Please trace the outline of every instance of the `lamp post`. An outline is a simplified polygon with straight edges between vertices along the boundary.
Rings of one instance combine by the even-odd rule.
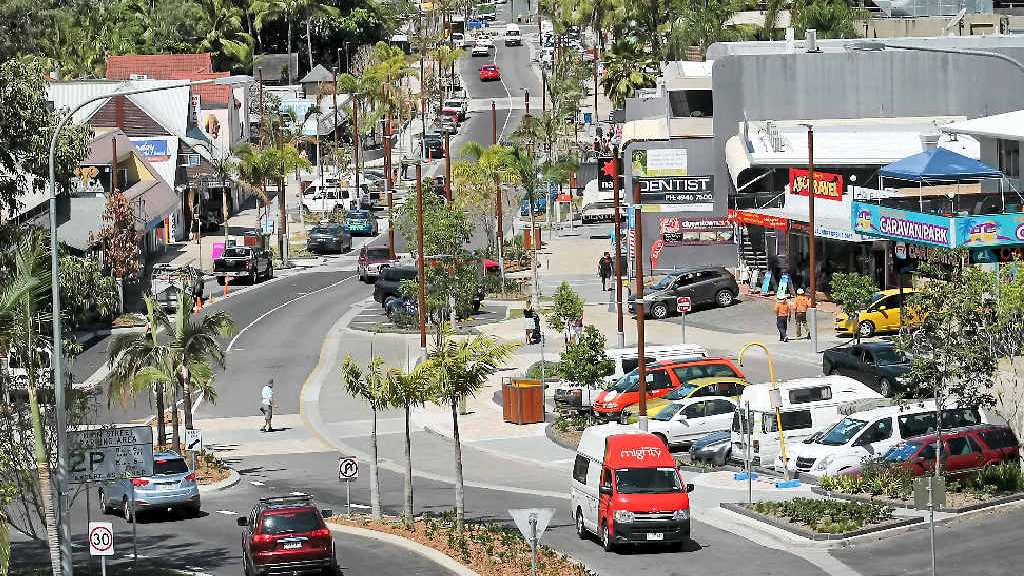
[[[743,367],[743,360],[745,352],[752,347],[757,347],[763,350],[766,354],[769,373],[769,378],[772,391],[778,394],[779,387],[775,375],[773,359],[769,350],[761,342],[750,342],[743,347],[739,352],[737,361],[740,367]],[[780,406],[773,400],[777,428],[779,433],[780,443],[780,448],[783,461],[784,471],[786,481],[790,481],[790,474],[788,466],[788,457],[785,442],[785,437],[781,419]]]
[[[67,411],[62,369],[62,330],[60,319],[59,265],[57,239],[56,200],[57,191],[55,170],[57,141],[61,131],[71,120],[76,112],[92,102],[118,97],[205,84],[212,84],[232,86],[252,82],[251,76],[230,76],[229,77],[186,82],[175,84],[123,91],[91,97],[79,103],[60,119],[52,133],[49,144],[48,160],[49,224],[51,261],[52,350],[52,369],[54,381],[58,457],[57,461],[56,494],[59,531],[58,539],[61,549],[63,576],[73,576],[73,565],[70,532],[67,516],[68,512],[64,496],[68,466],[67,433]]]

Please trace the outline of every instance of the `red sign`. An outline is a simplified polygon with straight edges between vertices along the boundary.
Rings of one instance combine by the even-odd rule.
[[[692,301],[690,297],[677,297],[676,302],[677,312],[681,314],[690,312],[692,308]]]
[[[562,202],[571,202],[572,200],[572,194],[570,193],[563,193],[558,195],[557,200],[557,201]]]
[[[828,200],[841,201],[843,193],[843,176],[839,174],[815,171],[814,175],[815,185],[815,197]],[[790,186],[790,193],[804,196],[808,195],[808,189],[809,171],[805,169],[790,168],[789,172]]]
[[[732,222],[737,222],[743,224],[749,224],[784,231],[789,229],[789,220],[781,217],[763,214],[761,213],[730,209],[728,212],[728,220]]]

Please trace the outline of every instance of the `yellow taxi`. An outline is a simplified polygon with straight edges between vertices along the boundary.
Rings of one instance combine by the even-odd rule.
[[[647,399],[647,414],[652,417],[675,401],[689,398],[710,396],[739,398],[745,387],[749,384],[747,380],[741,377],[729,376],[711,376],[691,378],[687,379],[685,384],[662,397]],[[638,404],[632,404],[621,411],[620,422],[624,424],[634,424],[638,422]]]
[[[907,316],[901,319],[900,292],[897,288],[878,292],[873,295],[867,308],[858,312],[856,320],[849,317],[842,311],[836,312],[834,327],[836,334],[842,336],[851,336],[857,333],[863,338],[870,337],[878,333],[888,333],[900,331],[901,325],[912,327],[920,326],[920,316],[915,309],[910,308],[904,303],[903,309]],[[906,288],[902,290],[905,303],[915,294],[915,290]]]

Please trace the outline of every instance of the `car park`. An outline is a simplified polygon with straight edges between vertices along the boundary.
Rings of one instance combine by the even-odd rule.
[[[323,519],[333,514],[330,510],[316,508],[308,495],[295,494],[287,496],[260,498],[247,515],[237,518],[237,523],[242,529],[242,576],[262,576],[279,575],[298,576],[305,574],[340,575],[339,564],[333,538]]]
[[[834,323],[834,329],[837,335],[846,336],[853,336],[855,332],[862,338],[867,338],[876,334],[898,332],[904,324],[910,327],[918,326],[921,322],[921,316],[917,311],[906,305],[907,300],[914,295],[916,290],[905,288],[885,290],[875,293],[864,310],[859,311],[852,317],[841,311],[836,312]]]
[[[357,270],[360,280],[366,282],[372,279],[376,279],[381,272],[391,266],[396,265],[401,261],[398,257],[392,258],[389,247],[385,246],[363,246],[360,250],[357,262]]]
[[[709,364],[693,364],[675,369],[677,378],[683,384],[662,397],[648,400],[647,405],[648,415],[655,415],[666,406],[674,402],[687,399],[714,396],[726,396],[737,400],[748,383],[746,379],[736,375],[731,365],[711,363]],[[620,422],[634,425],[638,420],[638,406],[634,404],[623,409],[620,415]],[[709,376],[700,376],[703,374],[712,374]]]
[[[374,236],[378,235],[378,224],[376,219],[371,212],[364,210],[353,210],[348,212],[344,223],[344,227],[351,235]]]
[[[911,370],[910,360],[895,348],[894,344],[886,341],[855,343],[851,342],[825,350],[823,354],[822,363],[823,374],[839,374],[857,379],[887,397],[892,397],[894,393],[906,390],[906,374]]]
[[[942,431],[941,455],[943,475],[953,478],[971,476],[986,467],[1008,461],[1016,462],[1019,457],[1019,442],[1010,427],[998,425],[981,425]],[[882,461],[898,463],[918,477],[935,472],[936,452],[939,448],[939,435],[935,433],[911,438],[887,451],[882,457]],[[860,475],[860,467],[845,471],[849,475]]]
[[[795,445],[791,451],[789,462],[790,471],[817,477],[824,475],[834,475],[859,466],[865,458],[876,457],[887,452],[890,448],[912,437],[934,432],[936,428],[935,402],[931,400],[913,403],[879,407],[853,413],[845,417],[826,430],[813,442]],[[988,416],[977,408],[952,407],[943,410],[943,427],[948,429],[988,423]],[[777,457],[774,464],[776,469],[782,469],[781,457]]]
[[[501,72],[499,67],[493,64],[483,65],[479,70],[479,77],[481,81],[496,81],[501,79]]]
[[[309,231],[307,238],[307,250],[312,253],[333,252],[349,252],[352,248],[352,237],[342,224],[336,223],[324,223],[317,225]]]
[[[745,455],[748,441],[751,449],[751,462],[753,466],[771,466],[781,451],[779,443],[779,420],[784,431],[787,446],[793,446],[817,431],[832,425],[846,414],[876,406],[883,397],[860,382],[846,376],[825,376],[814,378],[802,378],[770,384],[752,384],[745,388],[738,404],[745,409],[734,413],[732,427],[732,458],[737,459]],[[773,395],[780,401],[777,415]],[[787,453],[787,459],[793,457]]]
[[[730,429],[711,433],[694,441],[690,446],[689,451],[691,463],[696,464],[707,464],[713,466],[724,466],[728,462],[732,446]]]
[[[662,407],[648,422],[648,431],[662,438],[668,446],[688,445],[695,440],[713,432],[728,431],[731,425],[737,402],[735,398],[720,396],[692,397],[674,401]]]
[[[173,510],[180,510],[191,516],[199,515],[201,508],[201,498],[195,472],[190,469],[184,458],[174,452],[167,451],[154,453],[153,475],[144,477],[129,478],[99,484],[98,499],[100,509],[105,515],[119,510],[128,522],[134,522],[137,515],[146,512]]]
[[[693,485],[684,482],[666,445],[659,437],[612,424],[588,427],[582,433],[573,466],[570,493],[571,508],[578,536],[584,540],[589,534],[597,534],[604,549],[609,552],[621,544],[671,544],[681,546],[690,540],[690,505],[688,493],[693,491]]]
[[[722,307],[729,306],[736,300],[739,290],[734,276],[723,267],[700,267],[673,272],[665,276],[644,295],[645,314],[656,319],[661,319],[676,313],[676,299],[680,297],[690,297],[693,306],[712,304]],[[631,297],[628,306],[630,314],[636,313],[635,297]]]

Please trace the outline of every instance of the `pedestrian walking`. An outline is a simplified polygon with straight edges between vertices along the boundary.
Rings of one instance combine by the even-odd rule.
[[[810,335],[807,323],[807,310],[811,307],[811,302],[809,297],[805,295],[805,291],[802,288],[797,290],[797,295],[794,301],[793,307],[795,312],[796,330],[796,338],[800,339],[805,330],[807,333],[808,340]]]
[[[525,344],[528,345],[532,343],[533,338],[532,338],[534,326],[534,311],[532,305],[532,300],[527,300],[523,312],[523,327],[525,331]]]
[[[776,322],[779,333],[779,341],[788,342],[788,321],[792,311],[791,307],[787,300],[787,296],[784,292],[777,295],[777,302],[774,307]]]
[[[613,263],[609,252],[607,250],[599,260],[598,265],[598,273],[601,279],[603,292],[611,289],[607,287],[607,281],[611,276]]]
[[[273,388],[274,382],[271,378],[261,391],[261,404],[260,411],[264,414],[265,423],[260,432],[272,432],[272,421],[274,404],[273,397]]]

